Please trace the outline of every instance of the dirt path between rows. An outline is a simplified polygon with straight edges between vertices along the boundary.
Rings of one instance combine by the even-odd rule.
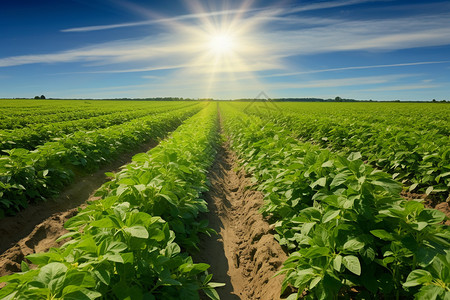
[[[131,158],[137,153],[146,152],[158,144],[154,140],[144,144],[131,153],[127,153],[122,155],[112,163],[92,174],[78,179],[64,190],[57,198],[45,202],[32,205],[20,212],[16,216],[0,219],[0,276],[6,275],[20,271],[20,264],[26,255],[34,253],[46,251],[52,247],[57,247],[66,241],[62,241],[58,243],[55,241],[63,234],[67,232],[63,226],[66,221],[77,213],[79,208],[84,206],[87,200],[95,200],[94,193],[102,184],[108,180],[104,172],[116,172],[120,170],[120,167],[131,162]]]
[[[280,299],[282,276],[273,277],[280,268],[287,256],[273,236],[271,228],[258,211],[263,201],[263,194],[250,190],[251,182],[242,170],[237,172],[237,157],[224,145],[220,149],[209,176],[211,184],[210,190],[206,195],[210,211],[207,215],[210,225],[220,234],[211,238],[203,237],[199,254],[195,257],[196,261],[211,264],[210,272],[214,274],[213,281],[226,283],[226,287],[216,288],[222,300],[250,299],[271,300]],[[66,220],[77,213],[79,207],[84,205],[87,200],[95,200],[94,193],[107,179],[104,173],[113,170],[119,171],[120,167],[131,160],[132,154],[123,156],[113,164],[91,175],[78,180],[64,191],[56,200],[29,207],[17,216],[0,220],[0,245],[3,252],[0,256],[0,277],[20,271],[20,263],[27,254],[46,251],[51,247],[57,247],[66,241],[57,243],[56,239],[67,231],[62,227]],[[148,142],[135,153],[144,152],[156,144]]]
[[[220,234],[211,238],[203,238],[200,248],[200,253],[195,259],[199,262],[211,264],[210,272],[214,274],[213,281],[225,283],[225,287],[217,288],[220,298],[226,300],[243,299],[280,299],[282,276],[273,277],[280,268],[287,257],[278,242],[274,239],[271,228],[258,211],[263,202],[263,194],[247,188],[252,185],[249,179],[242,170],[237,172],[237,157],[230,151],[228,146],[224,145],[220,149],[215,162],[210,172],[209,179],[211,183],[210,191],[205,195],[210,211],[207,215],[209,226]]]

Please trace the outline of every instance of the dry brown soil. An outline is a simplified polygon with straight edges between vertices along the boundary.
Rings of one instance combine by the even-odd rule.
[[[263,201],[263,194],[247,189],[252,184],[243,171],[237,171],[237,159],[225,144],[220,150],[210,173],[209,178],[211,185],[210,191],[206,195],[210,212],[207,216],[210,226],[220,234],[211,238],[204,238],[200,246],[200,254],[196,257],[196,261],[211,264],[210,272],[214,274],[213,281],[226,283],[225,287],[216,289],[222,299],[280,299],[282,276],[273,277],[279,270],[287,256],[273,236],[271,228],[258,211]]]

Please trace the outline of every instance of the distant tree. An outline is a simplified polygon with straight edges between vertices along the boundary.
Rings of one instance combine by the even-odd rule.
[[[342,98],[338,96],[336,97],[335,98],[336,103],[337,102],[341,102],[342,100]]]
[[[43,94],[42,96],[41,94],[40,99],[46,99],[46,98]]]
[[[435,103],[437,102],[436,99],[433,99],[432,102]]]
[[[34,99],[40,99],[40,97],[39,96],[35,96]]]

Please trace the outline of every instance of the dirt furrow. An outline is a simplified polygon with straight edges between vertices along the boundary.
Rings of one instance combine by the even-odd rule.
[[[263,195],[259,192],[248,189],[251,184],[250,180],[243,171],[237,171],[237,159],[226,144],[220,150],[209,176],[211,184],[210,190],[206,195],[209,207],[208,219],[210,226],[218,232],[219,236],[203,239],[200,248],[200,253],[196,260],[210,264],[214,281],[227,283],[225,287],[216,289],[222,299],[280,299],[282,276],[273,277],[280,268],[287,257],[285,253],[273,236],[270,225],[266,222],[258,211],[263,201]]]
[[[62,235],[67,232],[63,226],[66,221],[77,213],[79,208],[83,207],[88,200],[95,200],[94,193],[103,183],[107,181],[106,172],[116,172],[120,170],[120,167],[131,162],[131,158],[138,153],[145,152],[154,147],[157,143],[153,141],[144,144],[134,151],[121,156],[111,164],[90,175],[78,179],[68,187],[56,198],[45,202],[32,205],[20,212],[16,216],[0,219],[0,276],[6,275],[20,271],[20,264],[26,255],[34,253],[46,251],[52,247],[56,247],[62,244],[64,241],[57,243],[56,240]]]
[[[247,189],[252,184],[243,171],[237,171],[237,158],[225,144],[219,152],[210,174],[211,190],[206,194],[210,211],[207,216],[211,225],[220,235],[210,238],[204,237],[200,246],[201,250],[195,261],[211,264],[210,272],[214,274],[214,281],[226,283],[226,286],[217,289],[221,299],[280,299],[282,276],[273,277],[287,257],[285,253],[273,237],[271,228],[258,211],[263,201],[263,194]],[[27,254],[45,251],[64,243],[55,240],[65,232],[63,225],[66,220],[77,213],[78,209],[87,199],[94,200],[93,194],[107,179],[103,174],[113,169],[117,169],[131,159],[132,155],[127,155],[115,162],[115,167],[109,166],[91,175],[78,180],[55,200],[31,207],[14,217],[0,220],[0,246],[2,250],[7,249],[0,256],[0,277],[20,270],[20,263]],[[149,144],[142,147],[139,152],[145,152],[155,144]]]

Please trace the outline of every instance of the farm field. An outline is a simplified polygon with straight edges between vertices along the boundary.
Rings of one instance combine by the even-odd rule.
[[[2,155],[0,159],[0,226],[22,218],[30,210],[47,205],[71,189],[76,192],[82,187],[77,180],[97,171],[107,172],[108,180],[100,186],[92,187],[69,212],[63,209],[45,220],[29,220],[35,230],[18,234],[16,240],[10,240],[0,256],[0,298],[11,299],[294,299],[450,299],[450,233],[449,229],[450,145],[450,106],[443,104],[377,103],[320,103],[153,101],[13,100],[0,100],[0,141]],[[138,151],[130,162],[120,157]],[[127,163],[119,169],[115,161]]]
[[[0,217],[13,214],[25,207],[31,202],[41,201],[55,194],[63,187],[72,181],[76,173],[92,172],[104,163],[117,158],[119,154],[132,149],[145,141],[152,139],[156,141],[178,126],[182,121],[200,110],[200,105],[195,103],[156,103],[150,106],[139,102],[134,105],[124,102],[82,102],[77,106],[77,102],[63,101],[45,101],[33,104],[25,100],[23,111],[17,108],[18,101],[1,101],[3,128],[0,133],[2,155],[0,159],[0,176],[1,180],[0,193]],[[18,118],[17,125],[12,121]],[[64,108],[66,102],[68,107]]]

